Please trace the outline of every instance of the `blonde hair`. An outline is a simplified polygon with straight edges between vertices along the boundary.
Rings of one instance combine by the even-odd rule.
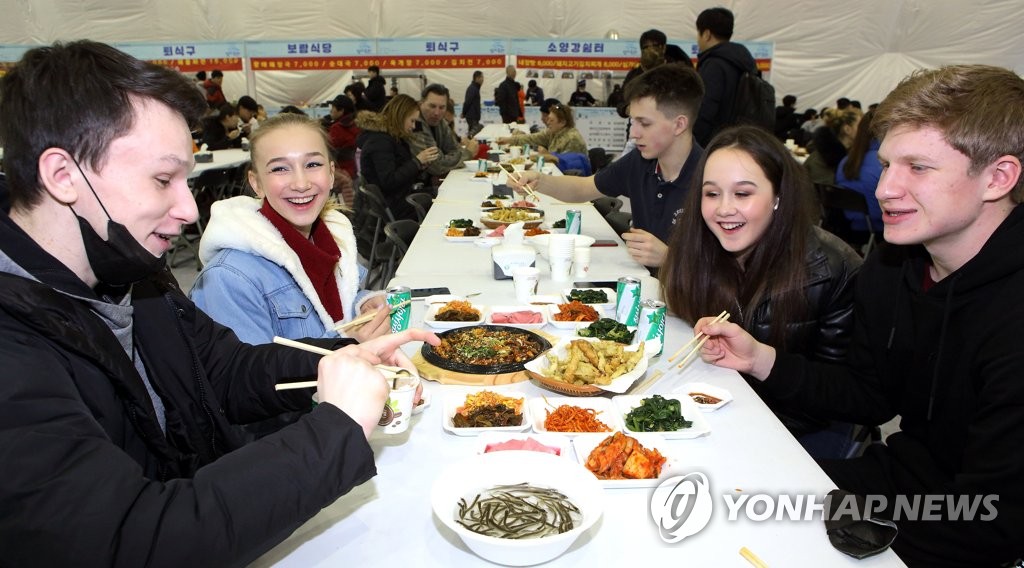
[[[320,122],[305,115],[290,113],[280,113],[261,123],[259,128],[252,132],[250,140],[250,150],[252,158],[249,168],[249,173],[255,172],[252,164],[256,163],[256,157],[263,138],[275,131],[294,126],[306,127],[318,133],[324,144],[325,154],[329,162],[329,167],[334,168],[335,162],[332,156],[330,140]],[[321,219],[328,211],[348,211],[347,206],[332,193],[326,201],[320,215]]]

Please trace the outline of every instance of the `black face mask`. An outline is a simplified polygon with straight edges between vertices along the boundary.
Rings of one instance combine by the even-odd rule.
[[[107,231],[109,240],[103,241],[87,220],[75,214],[80,226],[84,247],[94,274],[101,283],[113,286],[120,286],[134,283],[162,270],[166,264],[166,255],[155,256],[135,239],[124,225],[113,221],[77,162],[74,161],[90,189],[108,218]]]

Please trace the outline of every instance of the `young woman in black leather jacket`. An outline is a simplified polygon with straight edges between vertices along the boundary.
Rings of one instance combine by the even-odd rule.
[[[659,274],[669,309],[692,324],[702,317],[728,310],[732,319],[759,340],[786,352],[799,353],[820,361],[839,362],[845,358],[853,322],[853,282],[862,260],[845,242],[814,225],[813,185],[785,147],[769,133],[747,125],[724,130],[711,141],[669,243],[669,255]],[[836,425],[815,417],[814,409],[786,407],[762,395],[768,405],[816,457],[842,457],[845,453],[851,425]]]

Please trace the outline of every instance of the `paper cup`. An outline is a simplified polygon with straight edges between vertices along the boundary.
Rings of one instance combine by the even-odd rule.
[[[515,159],[521,157],[522,153],[522,148],[518,146],[513,146],[509,148],[510,158]]]
[[[419,376],[411,376],[388,381],[396,386],[392,388],[378,424],[386,434],[398,434],[406,431],[412,416],[414,395],[420,381]]]
[[[591,247],[575,247],[573,255],[574,276],[577,278],[583,278],[588,276],[591,259]]]
[[[569,281],[572,264],[572,260],[571,257],[559,256],[551,256],[550,261],[551,278],[555,281]]]
[[[531,297],[535,295],[537,291],[539,279],[539,269],[535,267],[519,267],[513,269],[512,274],[516,298],[519,303],[528,304]]]

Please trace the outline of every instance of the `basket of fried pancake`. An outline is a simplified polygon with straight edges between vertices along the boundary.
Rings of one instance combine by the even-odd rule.
[[[590,338],[564,338],[543,356],[526,364],[525,369],[529,377],[550,390],[572,396],[592,396],[608,392],[624,394],[636,380],[643,376],[647,369],[648,363],[643,343],[628,346],[620,343]]]

